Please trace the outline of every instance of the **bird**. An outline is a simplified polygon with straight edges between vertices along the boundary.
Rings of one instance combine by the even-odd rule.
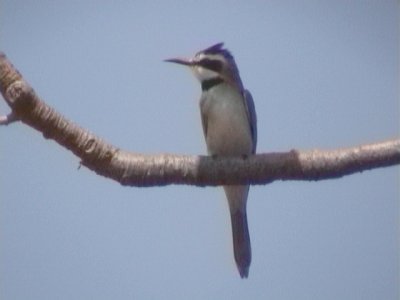
[[[248,90],[244,89],[235,60],[230,51],[224,47],[224,43],[218,43],[198,52],[191,59],[181,58],[173,58],[164,60],[168,62],[175,63],[189,67],[201,84],[200,108],[203,131],[207,147],[208,154],[214,157],[241,157],[245,158],[255,153],[257,141],[257,120],[254,102],[251,94]],[[227,185],[223,187],[228,201],[231,220],[234,258],[241,278],[247,278],[251,261],[251,247],[248,227],[246,207],[249,190],[249,185]]]

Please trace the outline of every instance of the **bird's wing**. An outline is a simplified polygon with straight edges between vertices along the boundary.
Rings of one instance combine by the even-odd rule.
[[[253,151],[251,152],[255,153],[256,149],[257,139],[257,120],[254,102],[251,94],[248,90],[244,90],[244,94],[243,92],[244,97],[246,110],[248,118],[252,136],[253,144]]]
[[[207,115],[205,105],[206,98],[205,98],[203,94],[200,100],[200,108],[202,124],[204,136],[206,139],[207,135],[207,124],[208,120],[207,119]]]

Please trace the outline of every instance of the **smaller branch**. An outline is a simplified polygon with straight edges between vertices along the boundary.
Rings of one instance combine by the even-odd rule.
[[[7,115],[1,116],[0,117],[0,125],[9,125],[11,123],[18,121],[18,119],[16,115],[12,112]]]

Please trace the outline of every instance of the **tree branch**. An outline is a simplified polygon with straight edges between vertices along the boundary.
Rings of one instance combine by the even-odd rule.
[[[302,151],[294,150],[283,153],[272,153],[253,155],[245,159],[238,157],[222,157],[171,155],[173,154],[146,155],[124,151],[102,140],[91,133],[68,120],[41,100],[8,60],[4,54],[0,52],[0,91],[12,111],[8,116],[0,117],[0,125],[19,120],[41,132],[45,138],[53,140],[72,152],[81,159],[81,164],[101,175],[117,181],[124,185],[137,186],[157,186],[171,184],[187,184],[200,186],[244,183],[255,184],[264,184],[279,180],[320,180],[340,177],[363,171],[381,167],[393,166],[400,163],[400,139],[342,149],[326,151],[320,150]]]

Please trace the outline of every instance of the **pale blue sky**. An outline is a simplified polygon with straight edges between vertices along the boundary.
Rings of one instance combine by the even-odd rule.
[[[15,124],[0,129],[0,299],[399,299],[399,167],[391,167],[322,182],[281,182],[250,188],[248,212],[253,258],[248,280],[241,280],[233,260],[229,215],[222,188],[179,186],[144,188],[123,187],[79,166],[79,159],[26,125]],[[4,0],[0,4],[0,47],[45,101],[71,120],[117,146],[135,152],[156,153],[205,154],[198,105],[200,87],[190,72],[181,67],[161,62],[165,58],[189,55],[222,40],[235,56],[244,84],[253,94],[258,115],[258,152],[282,151],[317,148],[330,149],[380,141],[399,136],[399,1],[187,1],[161,1],[153,3],[134,1],[27,1]],[[0,114],[8,112],[6,105],[0,102]]]

